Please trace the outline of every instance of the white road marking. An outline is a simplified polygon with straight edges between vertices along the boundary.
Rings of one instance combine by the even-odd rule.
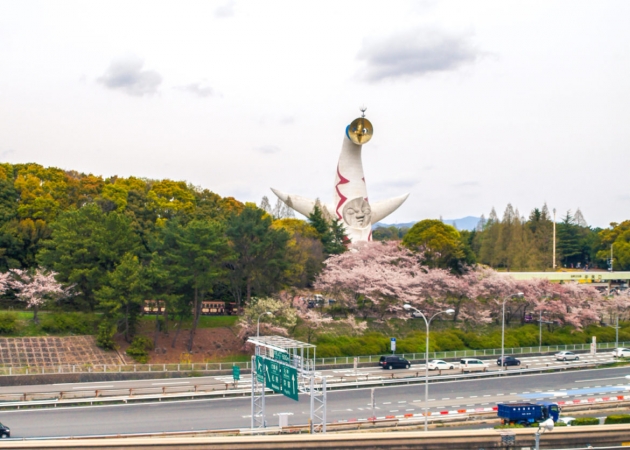
[[[391,402],[383,402],[383,404],[391,404]]]
[[[98,386],[82,386],[74,387],[71,389],[73,389],[89,390],[94,389],[112,388],[115,386],[111,385],[100,385]]]
[[[578,383],[581,383],[595,381],[602,381],[607,380],[622,379],[626,377],[621,376],[623,377],[619,377],[601,378],[597,379],[581,380],[577,380],[574,382]]]
[[[188,381],[184,381],[180,382],[165,382],[157,383],[153,383],[151,384],[155,386],[168,385],[177,385],[186,384],[190,384],[190,382]]]

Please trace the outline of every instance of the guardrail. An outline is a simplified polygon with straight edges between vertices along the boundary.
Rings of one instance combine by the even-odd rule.
[[[201,384],[191,385],[105,389],[90,389],[66,391],[0,394],[0,399],[5,401],[0,403],[0,409],[39,406],[48,406],[88,404],[114,402],[125,403],[141,401],[159,401],[172,399],[210,397],[245,396],[250,394],[250,388],[239,389],[238,384],[230,383],[224,383],[220,385]],[[418,371],[415,375],[410,376],[403,374],[389,373],[376,376],[368,374],[353,375],[345,374],[327,378],[327,389],[331,390],[364,387],[423,383],[425,379],[422,371]],[[519,368],[506,371],[498,370],[494,371],[441,375],[434,375],[429,378],[429,382],[463,379],[497,377],[523,374],[528,373],[538,373],[579,368],[596,367],[611,361],[601,362],[567,362],[533,368]],[[240,385],[248,385],[248,381],[243,381]],[[268,389],[266,391],[273,395],[272,390]]]
[[[0,367],[0,376],[7,375],[33,375],[79,373],[124,373],[147,372],[205,372],[228,371],[235,365],[246,370],[250,369],[251,362],[241,362],[157,364],[103,365],[86,364],[82,365],[68,365],[33,367]],[[585,351],[590,350],[590,344],[571,344],[567,345],[545,346],[536,346],[504,349],[505,355],[521,355],[539,353],[550,353],[562,351]],[[429,352],[429,359],[449,359],[469,357],[480,357],[497,356],[501,355],[501,349],[482,349],[480,350],[463,350],[439,352]],[[355,356],[319,358],[315,359],[316,367],[340,365],[353,365],[356,357],[358,364],[377,363],[382,355]],[[403,353],[399,355],[410,360],[425,360],[425,353]],[[597,350],[603,350],[615,348],[615,343],[598,343]],[[630,342],[619,342],[619,347],[630,347]]]

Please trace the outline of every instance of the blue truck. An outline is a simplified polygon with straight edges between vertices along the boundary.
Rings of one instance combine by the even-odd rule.
[[[540,402],[534,403],[524,402],[521,403],[497,404],[498,417],[502,420],[502,425],[520,424],[526,426],[544,421],[550,418],[557,423],[561,410],[557,403],[549,402]]]

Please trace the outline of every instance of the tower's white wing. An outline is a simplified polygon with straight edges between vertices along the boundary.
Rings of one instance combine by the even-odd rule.
[[[408,193],[401,196],[392,198],[374,203],[370,203],[371,211],[372,211],[371,222],[373,224],[378,222],[396,210],[408,197],[410,193]]]
[[[274,194],[281,200],[290,207],[301,214],[307,217],[312,213],[315,205],[317,201],[300,196],[291,194],[291,195],[285,193],[276,189],[271,188]]]

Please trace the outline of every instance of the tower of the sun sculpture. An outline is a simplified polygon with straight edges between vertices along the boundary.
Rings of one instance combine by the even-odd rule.
[[[397,209],[408,197],[408,193],[401,196],[382,201],[371,203],[368,199],[367,189],[363,171],[361,154],[362,146],[370,140],[373,134],[373,126],[364,114],[359,118],[355,119],[346,129],[336,171],[332,204],[319,204],[319,200],[312,200],[298,195],[288,194],[272,188],[273,193],[290,207],[307,217],[312,213],[316,205],[320,207],[324,216],[329,219],[338,218],[344,226],[348,237],[354,242],[371,240],[371,232],[372,224],[380,221]],[[366,112],[364,107],[361,112]]]

